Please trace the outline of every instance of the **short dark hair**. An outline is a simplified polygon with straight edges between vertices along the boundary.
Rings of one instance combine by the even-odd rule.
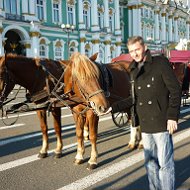
[[[131,36],[133,37],[129,37],[127,42],[127,46],[134,44],[134,43],[138,42],[142,45],[144,45],[144,39],[140,36]]]

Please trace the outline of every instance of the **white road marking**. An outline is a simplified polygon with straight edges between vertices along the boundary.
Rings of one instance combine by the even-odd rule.
[[[76,181],[63,187],[58,189],[59,190],[82,190],[87,188],[119,172],[141,161],[143,161],[144,157],[143,151],[140,152],[135,154],[134,155],[120,161],[94,173]],[[190,129],[188,129],[173,137],[174,144],[175,144],[185,139],[186,138],[190,137]]]
[[[41,132],[39,133],[32,134],[30,135],[26,135],[19,137],[14,137],[10,139],[1,140],[0,142],[0,146],[2,146],[8,144],[17,142],[28,139],[35,137],[41,136]],[[70,129],[74,129],[75,127],[75,125],[66,125],[62,127],[62,131],[63,131]],[[103,121],[105,121],[111,119],[111,116],[107,116],[109,117],[102,118],[101,117],[100,122]],[[54,129],[52,129],[48,131],[48,134],[50,134],[54,133]],[[4,125],[5,129],[6,129],[6,128]],[[2,128],[1,126],[0,129]]]
[[[37,154],[30,156],[16,160],[2,164],[0,166],[0,171],[5,171],[5,170],[20,166],[34,161],[40,160],[40,158],[38,158],[38,154]],[[66,150],[77,146],[77,143],[72,143],[74,144],[70,144],[66,146],[64,146],[63,150]],[[50,154],[54,153],[53,152],[53,150],[47,152]]]
[[[186,108],[188,109],[181,110],[180,113],[182,114],[186,113],[190,111],[190,108]]]
[[[19,124],[15,124],[10,126],[0,126],[0,130],[2,130],[14,128],[26,125],[23,123],[17,123]]]
[[[10,139],[2,140],[0,142],[0,146],[2,146],[8,144],[17,142],[31,138],[41,136],[41,133],[35,133],[35,134],[20,136],[22,137],[14,137]],[[61,130],[64,131],[70,129],[71,129],[75,128],[75,125],[70,125],[68,126],[63,126],[65,127]],[[50,134],[54,133],[54,129],[52,129],[48,131],[48,134]]]
[[[19,113],[19,117],[29,116],[32,115],[36,114],[36,111],[32,111],[24,113]],[[9,118],[13,118],[18,117],[18,114],[14,114],[11,116],[9,116]],[[69,108],[66,107],[61,108],[62,110],[67,109]],[[1,120],[2,120],[2,116],[0,119]],[[68,114],[71,115],[73,114]],[[64,116],[63,115],[63,117],[64,117]]]

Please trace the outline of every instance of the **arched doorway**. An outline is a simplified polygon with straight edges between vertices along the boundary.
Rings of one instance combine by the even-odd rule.
[[[6,39],[7,37],[6,43],[4,49],[5,47],[5,52],[8,53],[14,53],[18,55],[26,55],[25,50],[25,49],[24,45],[20,43],[21,39],[21,38],[18,33],[12,30],[10,30],[6,32],[5,37]]]

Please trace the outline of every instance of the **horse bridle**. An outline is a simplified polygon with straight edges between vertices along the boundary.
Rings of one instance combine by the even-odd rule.
[[[80,82],[75,75],[74,77],[73,75],[73,84],[75,81],[81,94],[86,101],[88,103],[89,103],[91,98],[101,93],[104,93],[104,90],[103,89],[99,89],[96,91],[90,94],[85,91],[85,90],[80,83]]]

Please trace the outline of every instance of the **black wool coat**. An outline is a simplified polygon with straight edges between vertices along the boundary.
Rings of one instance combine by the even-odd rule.
[[[166,57],[162,56],[153,56],[152,57],[148,49],[146,56],[145,62],[143,67],[139,70],[138,65],[134,60],[130,66],[130,71],[131,75],[134,79],[135,91],[135,112],[138,117],[142,132],[151,133],[163,132],[167,130],[167,120],[178,120],[180,110],[181,98],[181,87],[172,69],[171,65]]]

